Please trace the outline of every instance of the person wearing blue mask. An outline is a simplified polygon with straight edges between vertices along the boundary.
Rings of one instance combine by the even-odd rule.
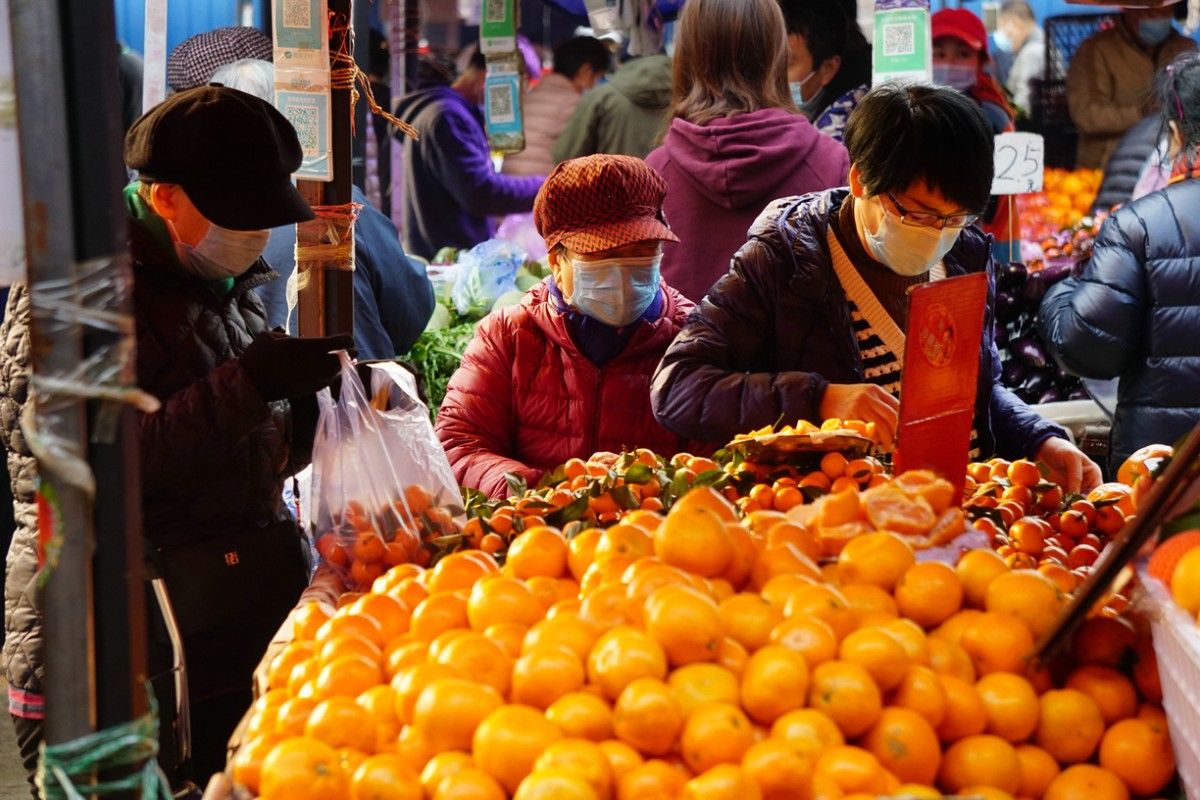
[[[885,449],[892,450],[898,423],[909,288],[945,277],[975,273],[988,273],[990,296],[992,263],[987,237],[972,226],[987,204],[993,176],[993,135],[976,103],[958,91],[930,86],[885,84],[868,92],[849,121],[845,139],[851,162],[848,187],[778,200],[767,207],[749,230],[749,240],[734,256],[728,273],[712,288],[665,355],[654,379],[650,397],[658,420],[678,435],[724,444],[740,433],[787,420],[857,419],[875,423]],[[1065,430],[1042,418],[999,382],[1000,362],[988,310],[980,350],[973,440],[980,455],[1037,458],[1072,492],[1100,483],[1100,469],[1068,441]]]
[[[862,38],[855,21],[848,18],[839,0],[779,0],[787,31],[789,88],[794,103],[819,131],[840,142],[848,117],[871,86],[870,49],[853,48],[852,43]]]
[[[1181,54],[1195,49],[1195,42],[1176,31],[1173,24],[1174,5],[1157,8],[1126,8],[1117,24],[1094,35],[1081,44],[1070,64],[1066,80],[1066,93],[1070,115],[1080,134],[1076,165],[1081,168],[1102,169],[1123,135],[1146,116],[1158,109],[1152,90],[1156,75]]]
[[[451,379],[436,421],[436,431],[459,483],[493,497],[508,497],[510,472],[532,484],[570,458],[643,447],[665,454],[689,450],[688,444],[656,422],[650,407],[649,390],[653,371],[694,306],[661,280],[662,242],[679,241],[667,225],[661,208],[668,188],[662,178],[642,160],[626,156],[596,155],[563,162],[552,172],[536,198],[534,222],[546,242],[552,276],[531,289],[519,304],[493,313],[480,323],[459,367]]]
[[[1010,61],[1007,69],[1001,78],[1016,107],[1028,113],[1032,107],[1033,80],[1043,78],[1045,65],[1045,37],[1027,0],[1005,0],[1000,9],[993,41],[998,52],[996,58],[1003,54]]]

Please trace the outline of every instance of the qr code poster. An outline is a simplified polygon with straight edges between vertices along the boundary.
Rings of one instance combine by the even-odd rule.
[[[328,68],[328,40],[327,17],[325,10],[325,0],[272,0],[272,10],[274,45],[274,61],[276,69],[292,67],[303,68]]]
[[[515,0],[483,0],[483,9],[480,32],[480,48],[486,55],[494,55],[510,53],[516,50],[517,13]]]
[[[504,74],[494,75],[489,73],[485,86],[485,113],[488,135],[519,133],[523,131],[520,107],[520,77],[515,74]]]
[[[505,0],[485,0],[485,10],[484,21],[491,23],[503,23],[507,17],[507,5]]]
[[[307,92],[280,90],[276,94],[276,106],[295,128],[303,153],[303,159],[300,167],[294,174],[297,179],[322,180],[332,180],[331,139],[330,135],[331,119],[328,94],[320,92]]]
[[[874,28],[873,69],[873,84],[896,80],[927,81],[931,78],[932,68],[931,61],[930,18],[928,10],[924,8],[896,8],[877,11]]]

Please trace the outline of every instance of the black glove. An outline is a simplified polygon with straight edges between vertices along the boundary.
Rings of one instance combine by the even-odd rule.
[[[312,338],[296,338],[274,331],[268,331],[258,335],[240,358],[242,365],[264,400],[269,401],[312,394],[328,386],[339,373],[340,363],[333,351],[348,350],[353,354],[353,338],[349,334]]]

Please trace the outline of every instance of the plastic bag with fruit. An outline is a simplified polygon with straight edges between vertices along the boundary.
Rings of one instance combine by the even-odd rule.
[[[406,562],[429,563],[437,549],[454,541],[462,525],[462,500],[451,469],[435,434],[426,408],[420,401],[414,377],[399,365],[386,362],[371,365],[371,392],[369,397],[349,357],[343,353],[340,394],[336,401],[329,389],[318,394],[320,414],[313,450],[312,478],[308,502],[317,547],[324,562],[344,572],[348,589],[365,590],[391,566]]]

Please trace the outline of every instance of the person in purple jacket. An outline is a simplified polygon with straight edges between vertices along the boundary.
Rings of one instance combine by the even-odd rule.
[[[498,174],[493,167],[482,111],[486,65],[483,55],[476,51],[469,68],[453,83],[412,93],[401,100],[395,114],[420,132],[417,141],[400,134],[404,150],[406,211],[403,235],[405,251],[430,260],[442,247],[468,249],[492,237],[495,228],[490,218],[530,211],[545,176],[518,177]]]
[[[699,302],[712,285],[729,270],[731,257],[745,240],[747,229],[767,203],[782,196],[805,194],[845,184],[849,165],[846,148],[818,132],[793,104],[787,82],[788,51],[784,19],[776,0],[689,0],[682,13],[674,61],[674,97],[671,122],[662,145],[648,156],[646,161],[664,177],[668,187],[664,210],[682,243],[665,245],[662,272],[664,279],[694,302]]]

